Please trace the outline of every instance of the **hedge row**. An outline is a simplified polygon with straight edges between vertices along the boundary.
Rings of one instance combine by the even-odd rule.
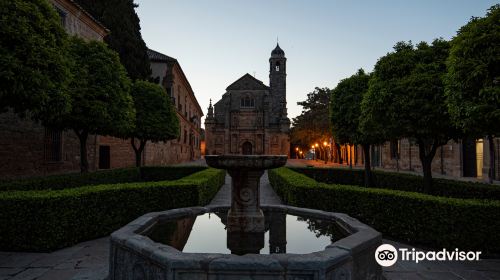
[[[468,250],[482,250],[483,254],[492,253],[500,253],[500,240],[497,235],[500,230],[500,201],[450,198],[395,190],[371,188],[361,188],[357,186],[345,185],[331,185],[318,182],[304,175],[285,168],[268,171],[271,184],[279,196],[287,203],[294,206],[346,213],[373,227],[387,236],[406,242],[437,248],[442,248]]]
[[[141,215],[148,212],[206,204],[215,194],[224,182],[225,171],[213,169],[208,169],[174,181],[142,182],[109,184],[89,186],[59,190],[21,191],[8,191],[0,192],[0,251],[47,251],[72,245],[78,242],[107,235]]]
[[[431,195],[460,198],[491,199],[500,200],[500,186],[474,182],[468,182],[445,179],[439,179],[433,178],[433,191]],[[330,168],[290,168],[293,170],[312,178],[316,181],[331,184],[342,184],[364,186],[364,170],[354,169]],[[373,171],[373,179],[375,187],[380,188],[416,192],[423,192],[423,177],[415,175],[380,171]]]
[[[40,190],[51,189],[55,190],[69,188],[73,188],[90,185],[125,183],[144,181],[152,181],[175,180],[205,169],[207,167],[195,166],[160,166],[156,167],[147,166],[139,168],[131,168],[107,170],[85,173],[75,173],[56,175],[52,175],[44,177],[33,178],[0,182],[0,191],[5,190]]]

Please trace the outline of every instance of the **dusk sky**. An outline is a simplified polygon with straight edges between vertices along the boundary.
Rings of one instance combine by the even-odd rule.
[[[295,103],[306,99],[306,95],[317,87],[334,88],[340,80],[354,74],[359,67],[371,72],[378,58],[389,52],[397,41],[430,41],[439,37],[450,39],[460,27],[467,23],[471,16],[484,16],[488,8],[496,3],[495,1],[473,0],[366,1],[354,1],[256,0],[252,1],[232,0],[175,1],[155,0],[134,0],[139,6],[137,11],[141,21],[142,35],[148,47],[177,59],[186,75],[205,114],[210,100],[218,101],[229,85],[247,72],[268,85],[269,81],[268,59],[277,39],[287,58],[287,100],[290,119],[300,114],[302,108]]]

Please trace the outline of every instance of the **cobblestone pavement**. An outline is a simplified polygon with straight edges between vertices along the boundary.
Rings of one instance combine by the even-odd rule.
[[[91,279],[96,279],[101,280],[106,278],[108,274],[109,241],[107,237],[81,243],[74,246],[50,253],[28,253],[0,252],[0,279],[11,280],[61,280],[72,279],[76,280]]]
[[[64,280],[69,279],[73,280],[94,279],[101,280],[106,278],[108,272],[109,242],[108,237],[107,237],[81,243],[74,246],[50,253],[30,253],[0,252],[0,279],[11,280]],[[400,261],[388,268],[384,268],[384,275],[387,280],[404,279],[428,279],[489,280],[500,279],[500,259],[485,259],[478,262],[435,262],[425,261],[417,263]],[[281,202],[270,186],[266,173],[261,180],[261,204],[280,204]],[[226,175],[226,183],[210,203],[212,205],[230,205],[230,177]],[[383,243],[390,243],[396,247],[413,248],[412,246],[384,239]],[[203,164],[202,160],[192,164]]]

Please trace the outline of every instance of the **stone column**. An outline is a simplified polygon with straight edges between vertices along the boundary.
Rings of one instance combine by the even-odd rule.
[[[265,171],[261,169],[242,169],[228,169],[228,173],[232,178],[232,191],[231,208],[228,213],[228,220],[227,227],[229,232],[264,232],[265,227],[264,222],[264,216],[262,211],[260,208],[259,194],[260,188],[260,178]]]

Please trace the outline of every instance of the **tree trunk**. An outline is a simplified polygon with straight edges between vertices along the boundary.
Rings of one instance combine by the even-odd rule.
[[[365,175],[365,187],[372,187],[373,185],[373,181],[371,168],[370,155],[370,144],[363,144],[362,146],[364,154]]]
[[[429,193],[429,195],[432,191],[432,161],[430,161],[426,159],[424,159],[423,161],[422,159],[423,179],[423,189],[425,193]]]
[[[88,133],[85,129],[80,132],[78,130],[74,130],[79,139],[80,143],[80,163],[81,173],[86,173],[89,171],[89,167],[87,155],[87,145]]]
[[[488,178],[489,183],[493,183],[493,179],[494,181],[496,178],[496,171],[495,152],[495,148],[494,139],[492,135],[488,135],[489,149],[489,156],[490,161],[489,166],[490,164],[489,171],[489,180]]]
[[[428,144],[426,145],[423,140],[417,140],[419,148],[419,157],[421,161],[422,165],[423,177],[423,192],[431,194],[433,190],[432,187],[432,161],[435,155],[437,149],[440,145],[435,141],[430,145]]]
[[[136,165],[136,167],[141,167],[142,163],[142,153],[146,144],[146,141],[142,140],[139,140],[139,147],[136,146],[135,142],[135,138],[132,137],[131,140],[131,144],[135,153]]]

